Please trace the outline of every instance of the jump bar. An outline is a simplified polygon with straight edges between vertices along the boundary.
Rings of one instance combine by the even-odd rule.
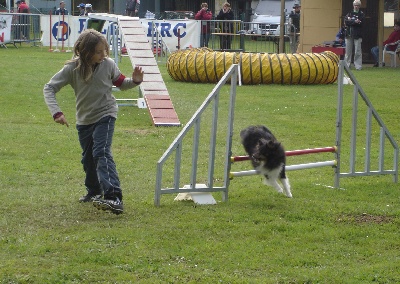
[[[285,167],[285,171],[289,171],[305,169],[322,167],[329,166],[334,166],[338,165],[336,160],[331,160],[333,161],[327,161],[311,163],[304,164],[300,164],[287,166]],[[234,177],[246,176],[257,175],[261,173],[255,170],[246,170],[248,171],[230,172],[230,180]]]
[[[285,154],[287,156],[292,156],[309,154],[318,153],[329,152],[333,152],[333,153],[337,151],[337,147],[335,146],[331,146],[333,147],[324,147],[320,148],[304,149],[298,150],[286,151]],[[236,162],[249,160],[251,158],[248,156],[233,156],[235,157],[231,157],[231,162]]]

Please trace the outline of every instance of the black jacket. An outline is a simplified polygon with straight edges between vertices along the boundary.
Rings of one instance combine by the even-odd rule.
[[[224,13],[222,9],[221,9],[219,13],[216,17],[217,20],[234,20],[234,14],[232,10],[228,10],[230,11],[226,13]],[[222,32],[231,33],[233,32],[233,24],[228,22],[223,22],[223,27]]]
[[[365,17],[364,13],[361,11],[356,12],[352,11],[345,16],[345,23],[347,27],[346,37],[351,37],[349,38],[357,39],[362,38],[362,28]],[[360,22],[358,23],[354,22],[358,19]]]

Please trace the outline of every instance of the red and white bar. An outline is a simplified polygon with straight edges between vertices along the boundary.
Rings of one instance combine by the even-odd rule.
[[[293,156],[309,154],[318,153],[331,152],[333,153],[337,151],[337,147],[335,146],[331,146],[333,147],[326,147],[318,148],[306,149],[287,151],[285,152],[286,156]],[[249,156],[235,156],[230,158],[232,163],[234,162],[245,161],[250,159]]]
[[[306,169],[323,167],[328,166],[334,166],[338,165],[336,160],[331,160],[333,161],[327,161],[310,163],[304,164],[290,165],[285,167],[285,171],[290,171]],[[254,170],[246,170],[248,171],[230,172],[230,178],[236,177],[247,176],[256,175],[260,174],[258,171]]]

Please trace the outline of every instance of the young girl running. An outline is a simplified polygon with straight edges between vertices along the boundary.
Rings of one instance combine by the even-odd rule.
[[[111,147],[118,107],[115,98],[112,94],[112,87],[116,86],[123,90],[130,89],[140,84],[143,80],[143,72],[141,67],[136,66],[132,74],[132,78],[127,78],[122,74],[113,60],[109,58],[109,46],[105,37],[94,29],[87,29],[81,33],[74,46],[74,58],[66,63],[62,69],[52,77],[44,87],[44,95],[45,101],[55,122],[64,125],[69,126],[66,118],[59,106],[56,99],[56,94],[64,86],[71,85],[74,90],[76,98],[76,126],[82,151],[82,160],[83,168],[86,174],[85,183],[87,194],[79,199],[80,202],[92,202],[97,209],[109,210],[117,215],[123,212],[122,192],[118,175],[111,151]]]

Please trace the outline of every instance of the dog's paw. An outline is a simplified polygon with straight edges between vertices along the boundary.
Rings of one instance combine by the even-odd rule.
[[[292,194],[289,192],[290,193],[286,193],[286,195],[288,198],[292,198]]]

